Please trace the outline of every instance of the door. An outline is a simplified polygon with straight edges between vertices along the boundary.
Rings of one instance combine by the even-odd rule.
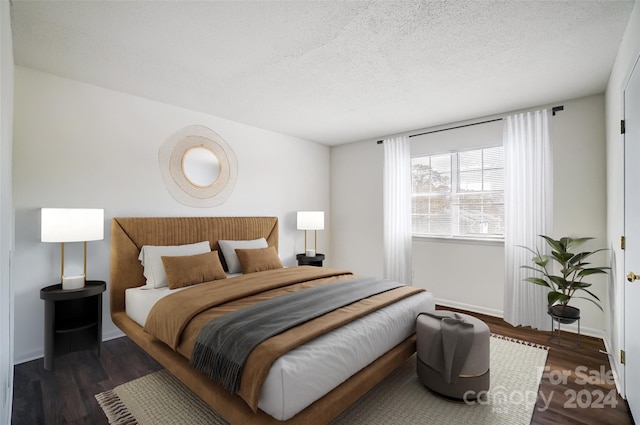
[[[637,280],[633,274],[640,275],[640,66],[637,60],[624,92],[625,136],[624,134],[625,180],[624,188],[625,194],[625,234],[626,244],[624,258],[625,268],[628,275],[624,288],[625,316],[624,332],[625,343],[625,393],[633,416],[636,422],[640,424],[640,356],[640,276]]]

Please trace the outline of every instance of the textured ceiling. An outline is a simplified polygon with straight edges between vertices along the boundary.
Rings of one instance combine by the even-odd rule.
[[[633,6],[633,1],[155,1],[54,1],[12,0],[12,26],[15,64],[199,111],[329,145],[380,137],[395,133],[551,103],[603,92]]]

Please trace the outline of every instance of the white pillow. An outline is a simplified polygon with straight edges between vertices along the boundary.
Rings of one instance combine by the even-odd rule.
[[[223,254],[227,267],[227,273],[241,273],[242,269],[238,258],[235,251],[237,249],[245,249],[264,248],[268,247],[265,237],[252,240],[219,240],[218,243]]]
[[[200,254],[212,252],[208,241],[205,241],[196,243],[176,246],[154,246],[146,245],[141,248],[139,258],[144,268],[144,274],[147,283],[144,289],[150,289],[164,287],[168,286],[167,278],[161,256],[183,256]]]

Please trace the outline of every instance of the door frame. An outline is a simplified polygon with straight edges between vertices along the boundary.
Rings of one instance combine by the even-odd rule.
[[[619,286],[621,296],[620,300],[621,314],[621,328],[618,333],[620,337],[620,346],[622,350],[627,351],[627,318],[626,299],[627,291],[626,272],[630,270],[627,266],[627,253],[623,250],[622,255],[621,283]],[[631,63],[621,86],[622,118],[626,124],[628,120],[626,110],[625,93],[630,82],[632,76],[636,71],[640,79],[640,49],[638,49],[633,56],[635,59]],[[623,171],[623,230],[626,234],[627,217],[626,200],[627,193],[626,176],[626,167],[627,137],[626,133],[621,133],[623,148],[622,166]],[[613,353],[618,371],[619,389],[621,396],[627,400],[627,386],[630,381],[627,377],[627,369],[625,364],[621,362],[621,359],[618,353]]]

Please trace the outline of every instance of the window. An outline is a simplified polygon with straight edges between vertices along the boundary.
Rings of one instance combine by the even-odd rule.
[[[412,224],[414,236],[427,236],[494,239],[504,237],[504,161],[503,146],[498,146],[450,153],[422,156],[412,158]]]

